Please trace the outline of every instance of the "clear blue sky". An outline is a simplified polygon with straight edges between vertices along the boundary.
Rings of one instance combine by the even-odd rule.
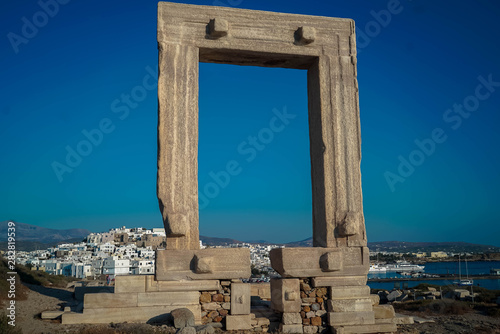
[[[37,1],[7,0],[0,3],[2,98],[0,102],[0,221],[8,219],[53,228],[86,228],[95,232],[122,225],[153,227],[163,226],[156,197],[156,142],[157,104],[155,83],[157,59],[156,30],[157,1],[128,1],[62,0],[44,10]],[[362,133],[364,210],[369,241],[397,240],[410,241],[464,241],[500,245],[499,167],[500,117],[500,30],[498,26],[500,3],[493,1],[399,1],[330,1],[192,0],[192,4],[222,4],[235,7],[355,19],[358,29],[358,72]],[[205,64],[200,64],[200,125],[199,174],[200,194],[211,180],[210,172],[218,173],[231,159],[239,162],[242,170],[200,210],[200,234],[248,240],[263,239],[280,242],[300,240],[312,235],[310,172],[305,71]],[[253,154],[248,139],[267,127],[275,113],[285,111],[296,116]],[[70,166],[66,160],[69,150],[85,152],[81,159],[70,157]],[[393,11],[390,18],[380,14],[390,6]],[[84,141],[93,134],[94,145],[87,146]],[[426,143],[423,154],[414,141]],[[101,127],[102,138],[93,130]],[[435,147],[428,142],[433,137]]]

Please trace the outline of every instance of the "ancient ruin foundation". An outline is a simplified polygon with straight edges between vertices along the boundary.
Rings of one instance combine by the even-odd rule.
[[[286,333],[314,333],[332,329],[337,333],[367,333],[396,332],[393,308],[379,306],[376,298],[371,297],[367,281],[369,258],[363,212],[360,167],[361,152],[356,59],[355,27],[353,20],[345,19],[160,2],[158,8],[159,79],[158,160],[157,193],[167,236],[167,249],[156,251],[156,276],[117,277],[115,293],[104,296],[86,296],[82,314],[63,314],[63,323],[92,322],[145,321],[179,307],[190,308],[198,323],[214,321],[223,323],[227,330],[248,329],[266,330],[268,323],[252,318],[250,304],[250,286],[239,279],[250,277],[250,258],[248,249],[199,249],[198,215],[198,62],[289,68],[307,70],[309,122],[313,208],[313,248],[277,248],[270,253],[272,266],[282,277],[271,281],[271,306],[278,316],[281,330]]]

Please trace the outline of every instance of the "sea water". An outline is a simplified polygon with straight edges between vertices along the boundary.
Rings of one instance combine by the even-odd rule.
[[[455,277],[441,280],[424,280],[412,281],[401,275],[393,272],[387,273],[369,273],[367,278],[393,278],[396,280],[389,282],[372,282],[368,281],[368,285],[372,288],[377,289],[384,289],[389,290],[393,289],[395,283],[399,283],[400,287],[403,287],[403,282],[407,283],[409,288],[415,287],[419,284],[424,283],[439,285],[452,285],[454,281],[459,279],[459,266],[458,262],[434,262],[430,263],[426,263],[424,272],[428,274],[446,274],[455,275]],[[500,268],[500,261],[483,261],[467,262],[467,266],[463,260],[461,263],[461,271],[462,279],[467,279],[467,271],[469,276],[485,275],[489,275],[492,268]],[[500,290],[500,277],[497,279],[474,279],[474,286],[480,286],[489,289],[496,290]]]

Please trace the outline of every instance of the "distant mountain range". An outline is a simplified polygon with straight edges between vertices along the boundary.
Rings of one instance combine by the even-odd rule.
[[[24,250],[28,251],[36,249],[44,249],[60,243],[81,242],[91,231],[84,229],[67,229],[63,230],[53,229],[38,226],[24,223],[16,222],[16,248],[19,250]],[[462,242],[415,242],[393,241],[385,241],[381,242],[369,242],[368,245],[371,251],[386,252],[421,252],[442,251],[455,253],[462,252],[488,253],[495,252],[500,252],[500,247]],[[236,243],[242,243],[242,241],[234,239],[214,237],[200,236],[200,240],[206,245],[213,246],[223,246]],[[0,249],[6,249],[7,241],[8,221],[0,222]],[[312,238],[308,238],[303,240],[281,244],[277,244],[288,247],[312,247]],[[265,240],[244,241],[253,244],[276,244]]]
[[[201,241],[202,241],[204,245],[215,246],[225,246],[231,244],[238,243],[242,243],[242,241],[237,240],[228,238],[224,238],[212,237],[202,236],[200,235],[199,237]]]
[[[61,230],[42,227],[25,223],[15,222],[15,227],[16,249],[21,250],[43,249],[62,242],[78,242],[83,240],[87,235],[91,233],[89,230],[83,229],[67,229]],[[5,249],[8,238],[8,221],[0,222],[0,249]]]
[[[488,253],[491,252],[500,252],[500,247],[462,242],[415,242],[393,241],[385,241],[381,242],[368,242],[368,246],[371,251],[388,252],[423,252],[442,251],[454,253],[463,252]],[[199,236],[205,245],[217,246],[226,245],[232,243],[241,243],[241,241],[230,239],[217,238],[213,237],[209,238]],[[303,240],[282,244],[278,244],[288,247],[312,247],[312,237]],[[248,243],[271,244],[276,244],[263,240],[257,241],[245,241]],[[231,240],[227,244],[225,240]]]
[[[467,252],[483,253],[494,252],[500,252],[500,247],[462,242],[413,242],[391,241],[385,241],[383,242],[369,242],[368,247],[373,251],[377,251],[414,252],[424,252],[443,251],[452,253]]]
[[[312,237],[299,241],[287,243],[284,245],[287,247],[312,247],[313,245]]]

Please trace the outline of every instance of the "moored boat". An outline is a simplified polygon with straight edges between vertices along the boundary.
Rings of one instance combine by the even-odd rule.
[[[378,264],[371,264],[369,270],[370,273],[385,273],[387,271],[385,267]]]
[[[387,272],[399,272],[397,273],[404,272],[422,272],[425,270],[425,266],[410,263],[406,261],[402,261],[392,264],[387,264],[385,267]]]

